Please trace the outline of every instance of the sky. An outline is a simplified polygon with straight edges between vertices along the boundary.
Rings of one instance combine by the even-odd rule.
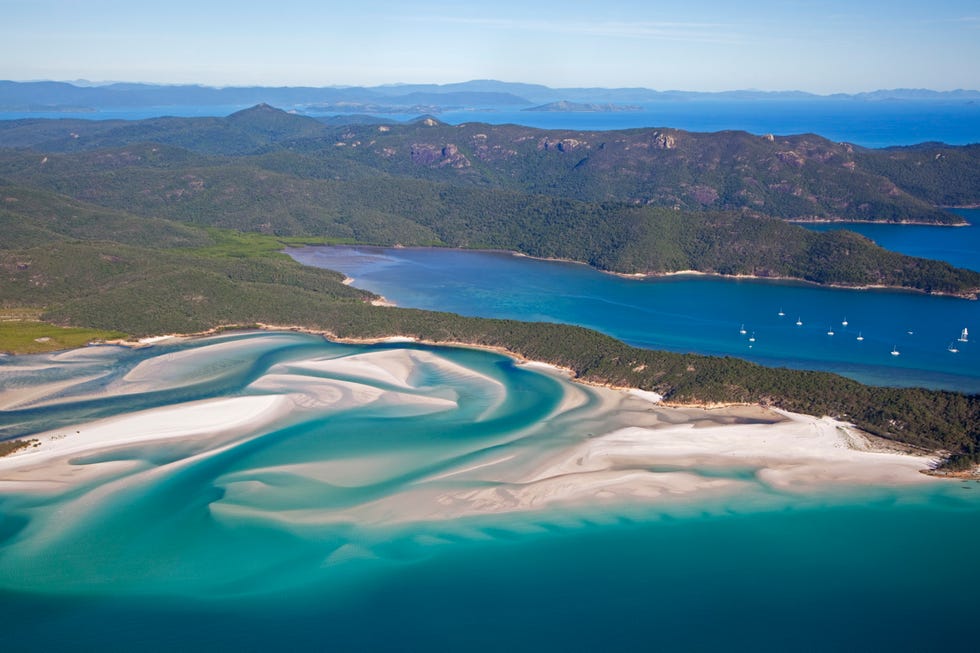
[[[535,83],[556,87],[644,87],[659,90],[721,91],[738,89],[801,90],[816,93],[855,92],[893,88],[980,89],[980,0],[598,0],[482,0],[478,2],[439,0],[281,0],[253,3],[242,0],[171,0],[162,3],[133,0],[0,0],[0,80],[122,81],[219,86],[368,86],[396,83],[449,83],[480,79]]]

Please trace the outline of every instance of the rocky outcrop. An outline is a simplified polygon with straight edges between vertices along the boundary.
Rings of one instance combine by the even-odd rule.
[[[471,163],[465,155],[461,153],[455,144],[448,144],[442,147],[425,143],[413,143],[410,150],[410,157],[413,163],[424,166],[462,168],[470,167]]]

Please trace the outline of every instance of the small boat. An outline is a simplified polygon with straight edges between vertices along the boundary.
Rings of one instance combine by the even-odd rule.
[[[958,337],[959,342],[968,342],[968,330],[967,328],[963,328],[963,329],[959,338]]]
[[[908,335],[912,335],[914,334],[913,330],[908,330],[907,333]]]
[[[959,352],[958,348],[956,348],[953,342],[950,342],[949,347],[948,345],[947,350],[951,353],[957,353]]]
[[[841,324],[843,325],[841,326],[848,326],[848,322],[846,317],[844,317],[844,318]]]
[[[856,338],[857,341],[862,341],[864,340],[863,336],[860,331],[859,334]]]
[[[743,335],[746,334],[746,330],[744,326],[744,324],[743,324],[740,326],[739,333]]]
[[[891,354],[893,356],[898,356],[901,354],[900,353],[897,349],[897,347],[893,347],[893,351],[892,349]]]
[[[802,326],[803,324],[803,323],[799,317],[798,318],[795,324],[798,326]]]
[[[753,334],[748,338],[749,342],[755,342],[756,338],[755,339],[754,331]]]
[[[832,327],[828,330],[827,334],[828,336],[832,336],[835,335],[835,334]]]
[[[785,315],[784,311],[780,308],[777,315],[781,317]]]

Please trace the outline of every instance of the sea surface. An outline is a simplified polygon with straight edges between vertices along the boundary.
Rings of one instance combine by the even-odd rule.
[[[770,134],[783,135],[815,133],[837,142],[850,142],[864,147],[877,148],[934,141],[957,145],[980,142],[980,102],[930,102],[892,101],[872,102],[825,100],[815,102],[766,100],[746,101],[692,100],[684,102],[664,102],[642,105],[642,111],[598,113],[579,112],[479,111],[457,111],[438,114],[437,118],[448,123],[483,122],[494,124],[512,123],[548,129],[601,130],[641,127],[668,127],[700,132],[713,132],[725,130],[741,130],[760,135]]]
[[[56,478],[25,489],[7,474],[0,488],[0,610],[4,616],[3,651],[627,651],[941,650],[971,646],[979,568],[972,562],[980,529],[980,483],[936,482],[918,487],[796,493],[756,483],[752,469],[692,471],[742,481],[746,490],[693,503],[673,500],[550,507],[516,513],[401,520],[431,503],[431,492],[480,490],[480,471],[494,464],[509,470],[619,424],[594,401],[593,391],[490,352],[400,344],[348,346],[298,333],[241,333],[205,339],[163,342],[137,350],[103,345],[70,352],[0,359],[0,393],[31,391],[0,414],[4,434],[34,434],[57,445],[97,428],[175,436],[196,424],[174,416],[209,407],[228,412],[225,427],[188,437],[78,453],[51,469]],[[270,422],[238,421],[251,402],[265,403],[283,392],[295,407]],[[571,393],[581,400],[571,408],[562,400]]]
[[[344,345],[297,333],[240,333],[210,339],[166,341],[139,349],[105,346],[34,356],[0,357],[0,439],[41,436],[56,446],[110,421],[121,436],[194,428],[197,409],[215,425],[182,440],[149,442],[71,457],[39,488],[0,482],[0,651],[533,651],[902,651],[969,650],[975,646],[976,543],[980,540],[980,484],[952,481],[911,488],[886,487],[799,493],[772,490],[756,482],[753,469],[694,470],[744,482],[746,491],[709,500],[580,505],[503,514],[417,516],[431,491],[493,488],[478,476],[492,461],[515,473],[558,448],[618,425],[611,416],[598,419],[592,392],[493,353],[402,344]],[[608,331],[639,346],[740,356],[766,364],[832,370],[871,382],[980,391],[980,302],[902,292],[832,290],[794,283],[683,277],[641,281],[602,274],[581,266],[483,252],[312,248],[292,251],[303,262],[335,268],[401,305],[525,319],[568,321]],[[799,106],[764,112],[736,107],[672,106],[635,114],[443,114],[444,121],[483,120],[590,129],[661,125],[700,130],[743,129],[757,133],[814,132],[872,147],[925,141],[980,142],[977,108],[929,109],[881,105],[802,114]],[[847,225],[891,249],[980,270],[979,228]],[[294,409],[248,426],[247,414],[283,392],[300,397]],[[404,359],[386,374],[369,364],[377,355]],[[565,405],[570,392],[586,397],[577,409]],[[151,114],[207,115],[192,109]],[[969,343],[956,342],[963,327],[971,329]],[[309,464],[318,468],[321,482],[304,473]],[[979,212],[962,212],[976,226]]]
[[[439,120],[452,124],[479,122],[494,124],[511,123],[546,129],[605,130],[651,127],[667,127],[699,132],[742,130],[758,135],[816,133],[834,141],[851,143],[872,148],[906,145],[934,141],[957,145],[980,142],[980,102],[960,101],[866,101],[844,100],[795,101],[775,100],[736,101],[710,100],[667,101],[643,105],[640,111],[612,112],[534,112],[507,108],[445,111],[435,115]],[[19,111],[0,112],[0,119],[43,118],[122,119],[133,120],[162,116],[223,116],[248,107],[237,106],[167,106],[73,112]],[[418,118],[417,114],[377,114],[383,119],[406,121]],[[286,110],[305,111],[304,107],[280,107]],[[310,113],[314,116],[339,115]]]
[[[871,384],[939,388],[973,393],[980,392],[980,302],[908,291],[832,289],[804,283],[684,275],[645,279],[626,278],[600,272],[581,264],[537,260],[508,253],[427,248],[311,247],[288,250],[298,262],[337,270],[352,278],[355,286],[377,293],[400,306],[452,312],[461,315],[576,324],[599,330],[635,346],[681,352],[735,356],[770,366],[831,371]],[[960,212],[977,226],[951,228],[892,225],[847,225],[891,249],[914,255],[939,258],[973,269],[980,267],[980,210]],[[967,342],[959,342],[963,328],[968,330]]]

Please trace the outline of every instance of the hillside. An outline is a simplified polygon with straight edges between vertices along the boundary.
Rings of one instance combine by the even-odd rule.
[[[820,283],[856,286],[883,285],[970,296],[980,288],[980,274],[939,262],[908,257],[882,250],[864,237],[844,232],[817,233],[752,212],[686,211],[620,202],[590,202],[469,184],[455,184],[388,173],[355,161],[343,162],[278,149],[255,157],[209,157],[178,148],[137,144],[129,148],[43,155],[20,151],[0,151],[0,178],[22,186],[69,196],[83,202],[152,219],[164,218],[184,223],[281,236],[310,237],[383,245],[428,245],[515,250],[532,256],[578,260],[608,271],[655,274],[692,269],[720,274],[796,278]]]
[[[463,342],[504,348],[522,356],[566,366],[583,380],[652,389],[677,402],[759,402],[800,412],[841,417],[879,435],[919,446],[951,450],[953,468],[976,460],[980,452],[980,397],[947,392],[868,387],[832,374],[765,368],[745,361],[637,349],[587,329],[569,326],[467,318],[449,314],[371,306],[372,295],[343,284],[341,274],[299,265],[278,251],[286,244],[303,242],[144,218],[121,210],[108,210],[47,192],[8,186],[0,189],[4,200],[0,214],[5,229],[18,224],[17,240],[0,239],[0,312],[6,315],[39,316],[48,322],[141,336],[263,323],[288,324],[354,338],[405,335],[436,342]],[[27,320],[17,326],[20,332],[59,335],[49,324]],[[2,433],[2,438],[17,437],[16,420]],[[0,338],[8,338],[10,329],[3,329]]]
[[[292,172],[325,177],[342,167],[356,166],[357,170],[450,184],[551,196],[588,202],[618,202],[694,211],[736,210],[788,220],[838,220],[956,224],[962,219],[937,207],[980,203],[980,146],[941,146],[873,151],[811,135],[758,137],[744,132],[695,133],[663,128],[598,131],[543,130],[513,125],[463,124],[455,127],[430,119],[398,124],[356,124],[335,126],[261,105],[221,118],[159,118],[134,122],[61,120],[0,121],[0,147],[27,148],[46,153],[70,153],[131,146],[143,142],[175,146],[210,155],[282,154],[303,155]]]

